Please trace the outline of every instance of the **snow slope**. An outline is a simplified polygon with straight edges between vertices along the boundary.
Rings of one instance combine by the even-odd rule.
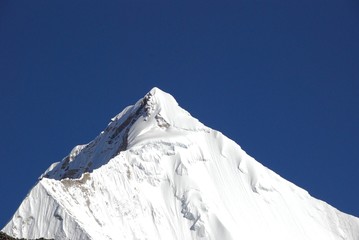
[[[142,99],[113,118],[105,130],[89,144],[75,147],[68,156],[60,162],[52,164],[39,180],[22,203],[10,221],[2,230],[9,235],[20,238],[89,239],[183,239],[264,239],[287,240],[320,239],[331,240],[338,239],[359,240],[359,219],[341,212],[321,201],[313,198],[304,190],[287,181],[249,156],[237,144],[220,133],[205,126],[180,107],[172,96],[155,87]]]

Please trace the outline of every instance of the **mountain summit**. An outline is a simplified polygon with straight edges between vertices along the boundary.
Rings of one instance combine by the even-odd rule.
[[[205,126],[179,106],[173,97],[155,87],[133,106],[126,107],[121,113],[114,117],[103,132],[88,144],[76,146],[62,161],[52,164],[31,190],[2,232],[17,238],[78,239],[108,240],[129,239],[176,239],[180,240],[195,239],[233,239],[260,240],[265,239],[288,240],[320,239],[333,240],[341,239],[352,240],[359,240],[359,219],[341,212],[325,203],[310,196],[306,191],[287,181],[262,165],[243,151],[240,146],[220,133]]]

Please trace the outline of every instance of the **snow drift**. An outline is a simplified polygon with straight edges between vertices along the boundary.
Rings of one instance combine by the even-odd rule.
[[[340,239],[359,240],[359,219],[341,212],[321,201],[313,198],[304,190],[287,181],[262,165],[243,151],[237,144],[220,133],[205,126],[180,107],[172,96],[155,87],[142,99],[113,118],[105,130],[89,144],[77,146],[60,162],[52,164],[29,193],[11,219],[2,231],[16,238],[93,239],[165,239],[224,239],[264,239],[289,240],[317,239],[335,240]]]

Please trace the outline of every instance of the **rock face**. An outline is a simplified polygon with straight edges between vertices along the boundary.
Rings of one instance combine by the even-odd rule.
[[[25,240],[23,239],[14,238],[10,236],[9,236],[6,234],[2,232],[0,232],[0,240]],[[38,238],[40,239],[34,239],[37,240],[47,240],[43,238]]]
[[[0,232],[0,240],[15,240],[15,238],[9,236],[4,233]]]
[[[180,107],[172,96],[154,87],[144,98],[114,117],[103,132],[88,144],[75,147],[62,161],[51,165],[26,197],[10,221],[2,231],[15,238],[82,239],[221,239],[264,239],[289,240],[317,239],[335,240],[333,239],[359,240],[359,219],[341,212],[321,201],[313,198],[304,190],[287,181],[262,165],[244,152],[237,144],[220,133],[205,126]]]

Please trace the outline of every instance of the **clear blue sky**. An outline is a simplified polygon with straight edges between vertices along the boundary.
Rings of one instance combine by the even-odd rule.
[[[62,1],[52,0],[24,1],[2,0],[0,4],[0,159],[1,163],[0,186],[0,229],[5,225],[42,172],[53,162],[61,160],[75,145],[89,142],[105,128],[110,118],[140,98],[154,86],[171,93],[183,107],[205,124],[220,131],[240,144],[250,155],[285,178],[306,189],[313,195],[348,213],[359,216],[359,2],[355,0],[320,1],[312,0],[290,1],[281,0],[193,1],[142,1],[138,0],[118,1]]]

